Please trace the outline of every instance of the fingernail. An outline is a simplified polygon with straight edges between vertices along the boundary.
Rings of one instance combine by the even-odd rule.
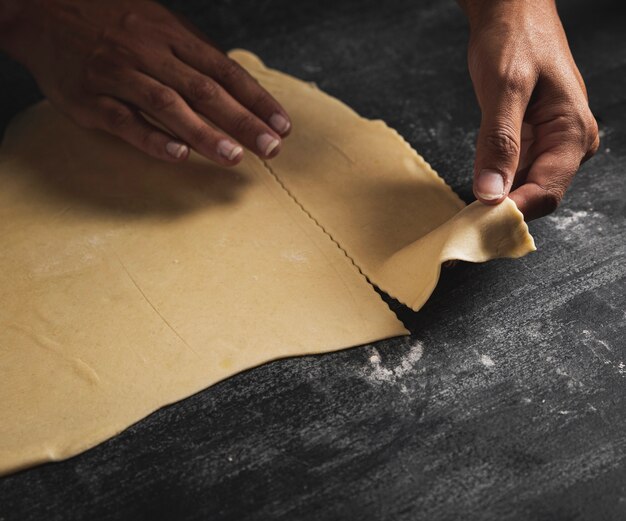
[[[269,134],[263,133],[257,137],[257,146],[264,156],[269,156],[272,152],[280,143],[280,141]]]
[[[288,131],[290,127],[290,122],[282,115],[278,113],[274,113],[269,119],[269,122],[273,129],[279,133],[282,134]]]
[[[476,186],[476,195],[485,200],[495,200],[501,198],[504,193],[504,179],[502,174],[495,170],[483,169],[478,176]]]
[[[175,141],[171,141],[166,144],[166,150],[173,158],[179,159],[185,155],[188,151],[188,147],[184,144]]]
[[[219,140],[217,149],[219,154],[227,159],[231,161],[240,155],[243,151],[242,147],[230,141],[226,140]]]

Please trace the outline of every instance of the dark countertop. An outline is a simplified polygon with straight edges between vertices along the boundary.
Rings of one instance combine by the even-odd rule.
[[[41,466],[0,480],[0,520],[122,519],[301,520],[351,519],[436,520],[609,520],[626,519],[626,182],[624,174],[626,163],[626,11],[619,2],[575,0],[559,4],[572,48],[584,76],[603,137],[598,156],[582,168],[559,211],[530,225],[539,251],[524,258],[446,269],[434,296],[418,314],[394,305],[414,335],[332,354],[279,361],[248,371],[154,414],[113,439],[69,461]],[[240,46],[258,53],[269,65],[317,83],[367,117],[383,119],[399,130],[467,201],[471,198],[470,174],[479,115],[465,65],[466,23],[454,2],[405,0],[384,1],[188,1],[170,2],[226,48]],[[0,104],[0,125],[40,96],[26,73],[3,57],[0,62],[3,98]]]

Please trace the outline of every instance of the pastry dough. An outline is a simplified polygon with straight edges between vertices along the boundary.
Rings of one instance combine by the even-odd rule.
[[[278,159],[267,166],[250,154],[234,169],[224,170],[195,155],[184,165],[159,164],[108,135],[80,130],[44,102],[18,116],[5,135],[0,160],[0,475],[42,462],[70,457],[108,438],[162,406],[181,399],[242,370],[281,357],[325,352],[407,333],[360,272],[403,301],[418,309],[434,288],[442,260],[455,257],[478,262],[498,256],[518,256],[534,248],[524,222],[511,200],[493,209],[476,204],[466,207],[409,146],[381,122],[369,122],[308,84],[264,67],[258,59],[243,50],[232,54],[278,97],[292,116],[294,129]]]

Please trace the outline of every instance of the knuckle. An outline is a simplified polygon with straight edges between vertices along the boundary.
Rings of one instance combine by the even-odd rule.
[[[192,100],[199,102],[208,102],[212,101],[218,97],[220,88],[217,83],[207,78],[194,78],[189,85],[189,93]]]
[[[262,108],[267,106],[271,104],[273,100],[269,94],[264,90],[261,87],[260,90],[256,95],[250,106],[250,110],[253,112],[258,113]]]
[[[173,45],[178,54],[186,56],[202,56],[206,51],[199,39],[186,37],[186,30],[183,29],[183,37],[180,33],[173,37]]]
[[[518,157],[520,152],[520,147],[519,140],[511,130],[504,128],[491,130],[487,135],[485,141],[491,153],[495,155],[497,159],[502,159],[506,160]]]
[[[133,119],[133,113],[128,109],[122,106],[112,106],[106,108],[104,116],[106,127],[113,131],[118,131],[128,126]]]
[[[172,89],[165,87],[159,87],[161,86],[148,89],[146,94],[147,100],[146,100],[149,107],[157,111],[166,110],[176,104],[177,100],[177,95]]]
[[[516,94],[520,94],[525,92],[527,87],[527,82],[526,78],[519,73],[515,73],[506,77],[503,84],[506,90],[511,93]]]
[[[141,21],[141,17],[137,13],[133,11],[126,11],[120,18],[120,26],[123,30],[128,31],[132,31],[136,30]]]
[[[496,76],[498,83],[507,93],[515,95],[523,95],[531,90],[532,80],[531,72],[521,67],[512,67],[508,65],[507,66],[499,67],[496,71]]]
[[[190,142],[197,148],[210,144],[213,140],[211,132],[206,125],[200,125],[193,129],[190,134]]]
[[[577,146],[584,153],[588,153],[599,139],[598,136],[598,127],[595,119],[588,108],[579,109],[573,106],[570,114],[561,118],[561,127],[568,137],[568,141]]]
[[[235,117],[233,126],[235,133],[242,135],[248,133],[254,129],[255,123],[255,118],[248,114],[243,114],[243,115]]]
[[[570,120],[570,125],[569,131],[574,138],[578,140],[583,144],[586,142],[590,130],[589,128],[589,118],[585,112],[574,112],[574,113]]]
[[[217,62],[219,63],[216,66],[216,73],[222,82],[223,82],[227,85],[232,85],[238,83],[242,79],[244,72],[239,65],[229,58]]]
[[[158,145],[158,133],[150,130],[147,130],[143,132],[142,131],[139,143],[142,150],[150,151],[153,155],[158,156],[163,155],[163,151],[161,149]]]

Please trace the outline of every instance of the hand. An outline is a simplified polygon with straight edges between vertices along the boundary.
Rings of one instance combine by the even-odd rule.
[[[188,24],[154,2],[146,0],[0,0],[0,46],[28,68],[51,103],[83,127],[101,129],[119,137],[148,154],[162,160],[178,161],[186,159],[190,147],[206,157],[227,167],[240,161],[243,151],[239,143],[263,158],[274,157],[279,151],[282,137],[289,133],[290,123],[284,108],[241,67],[217,49]]]
[[[573,59],[553,0],[512,1],[467,0],[461,3],[469,17],[471,32],[468,55],[469,69],[482,114],[474,168],[474,193],[484,204],[497,204],[510,194],[527,220],[543,216],[556,209],[580,165],[597,151],[599,144],[597,124],[589,108],[585,85]]]

